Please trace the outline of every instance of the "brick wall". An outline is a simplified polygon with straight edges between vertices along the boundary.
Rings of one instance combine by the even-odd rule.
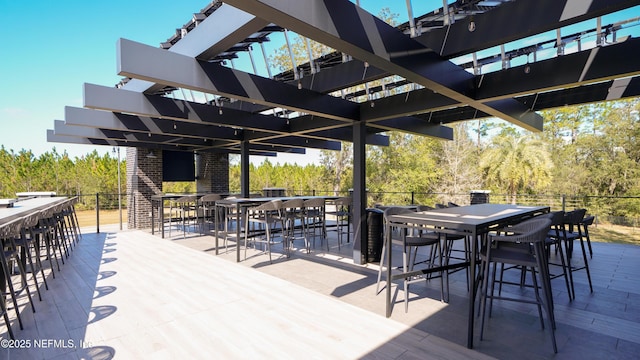
[[[162,194],[162,150],[153,150],[155,158],[148,158],[149,149],[143,148],[127,148],[126,159],[127,168],[126,173],[127,187],[128,229],[151,229],[151,195]],[[229,169],[228,154],[212,153],[200,153],[198,157],[196,173],[198,177],[196,182],[197,192],[202,193],[229,193]]]
[[[229,169],[228,154],[224,153],[207,153],[203,152],[198,154],[198,157],[196,173],[198,177],[196,183],[197,193],[228,193],[229,189]]]
[[[133,229],[146,229],[151,228],[151,196],[162,193],[162,154],[161,150],[153,150],[155,158],[146,157],[149,153],[149,149],[143,148],[127,148],[126,159],[126,172],[127,188],[128,228]]]

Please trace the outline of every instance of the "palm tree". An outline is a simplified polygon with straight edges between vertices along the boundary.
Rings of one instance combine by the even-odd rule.
[[[506,135],[496,136],[486,151],[482,154],[480,164],[487,185],[505,191],[510,197],[512,203],[516,204],[516,197],[519,192],[532,191],[543,188],[551,182],[551,169],[553,165],[546,147],[546,143],[537,137],[530,136],[520,136],[516,134],[510,133]]]

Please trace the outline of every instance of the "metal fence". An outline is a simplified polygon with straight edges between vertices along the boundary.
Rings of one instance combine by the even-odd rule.
[[[487,200],[491,203],[516,203],[522,205],[549,206],[552,211],[568,211],[579,208],[585,208],[589,214],[596,216],[596,224],[602,223],[625,226],[635,228],[640,224],[640,196],[632,196],[620,197],[587,195],[583,196],[532,194],[519,194],[513,198],[506,194],[495,194],[487,193]],[[79,200],[75,210],[83,214],[84,226],[95,226],[98,233],[101,225],[120,224],[120,228],[126,227],[126,206],[128,194],[106,193],[67,195],[65,196],[77,196]],[[462,205],[470,205],[472,197],[471,193],[452,194],[448,193],[399,192],[377,192],[367,191],[367,207],[373,207],[378,204],[383,205],[398,205],[419,204],[433,206],[438,203],[446,204],[450,202]],[[284,193],[288,196],[305,195],[323,195],[350,196],[353,191],[307,190],[286,189]],[[251,193],[262,194],[262,190],[252,190]]]

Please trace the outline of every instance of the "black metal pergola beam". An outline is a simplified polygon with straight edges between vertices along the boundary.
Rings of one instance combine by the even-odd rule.
[[[640,39],[633,38],[616,44],[586,50],[491,73],[478,77],[477,81],[481,83],[476,92],[476,97],[481,100],[494,100],[563,88],[572,87],[637,75],[640,74],[640,64],[635,57],[628,54],[640,54]],[[528,65],[528,71],[524,70]]]
[[[190,138],[182,138],[168,135],[134,132],[91,127],[69,126],[63,121],[57,119],[54,123],[53,135],[59,136],[89,139],[93,140],[92,144],[99,140],[103,141],[106,144],[112,144],[114,147],[116,143],[123,144],[117,146],[125,146],[161,148],[170,150],[189,151],[195,151],[232,150],[239,153],[241,140],[230,142],[222,140],[217,140]],[[249,143],[249,150],[261,153],[291,153],[302,154],[306,153],[305,148],[301,147],[281,146],[274,144],[263,144]]]
[[[47,129],[47,141],[52,142],[87,145],[111,146],[130,147],[140,147],[152,149],[157,149],[173,151],[194,151],[216,153],[223,153],[240,154],[240,151],[236,148],[227,149],[213,148],[189,148],[181,146],[170,145],[154,143],[134,143],[127,141],[106,139],[102,138],[81,137],[61,134],[56,134],[53,129]],[[250,155],[261,156],[268,156],[272,157],[277,155],[277,153],[270,151],[259,151],[249,150]]]
[[[515,98],[533,111],[538,111],[566,106],[577,105],[599,102],[617,100],[632,97],[640,96],[640,76],[612,80],[558,90],[532,94],[527,95]],[[430,122],[447,124],[459,121],[478,119],[489,117],[488,114],[480,112],[469,106],[461,106],[456,108],[426,113],[414,116]]]
[[[434,29],[415,38],[419,42],[439,53],[443,57],[449,58],[481,50],[576,23],[640,4],[639,0],[602,0],[584,1],[562,0],[538,0],[534,1],[515,1],[504,4],[488,12],[474,16],[475,30],[471,33],[467,28],[471,19],[456,22],[440,29]]]
[[[640,76],[612,80],[594,84],[564,89],[561,91],[548,92],[520,97],[519,100],[536,111],[566,106],[616,100],[632,97],[636,97],[640,96]]]
[[[226,4],[222,4],[205,19],[201,22],[167,50],[169,52],[191,56],[205,61],[225,51],[268,25],[266,21],[246,12],[237,9]],[[155,93],[166,85],[136,79],[132,79],[123,86],[127,90],[149,93]]]
[[[97,110],[69,107],[65,107],[65,124],[80,127],[87,127],[117,131],[124,133],[140,133],[144,135],[152,134],[170,136],[178,138],[184,137],[198,139],[200,144],[205,140],[216,140],[223,141],[220,146],[234,145],[240,142],[241,138],[235,128],[196,123],[182,122],[166,119],[148,117]],[[292,136],[275,138],[268,143],[281,148],[293,148],[304,147],[328,150],[340,150],[340,142],[324,139],[320,140],[313,138],[304,138]],[[160,141],[167,141],[164,139],[156,138]],[[211,142],[207,146],[214,146]]]
[[[281,2],[270,0],[231,0],[226,2],[243,10],[256,14],[265,19],[355,57],[390,73],[396,74],[435,91],[456,101],[468,104],[482,111],[509,121],[530,130],[539,131],[543,128],[541,116],[530,112],[514,99],[512,103],[500,102],[493,107],[474,99],[473,94],[475,89],[474,76],[443,58],[424,45],[408,37],[398,30],[346,0],[311,0],[303,2]]]
[[[305,89],[301,89],[273,80],[226,67],[213,63],[202,62],[188,56],[172,53],[143,44],[124,39],[119,39],[117,47],[118,51],[118,74],[137,78],[180,88],[195,90],[261,104],[273,107],[281,107],[297,111],[348,122],[352,122],[358,118],[358,106],[348,101]],[[153,61],[154,66],[148,66],[149,61]]]
[[[640,39],[630,39],[623,42],[556,57],[478,76],[476,80],[478,84],[476,98],[482,101],[493,101],[543,92],[556,92],[561,97],[565,89],[640,74],[640,64],[634,57],[624,55],[640,53]],[[446,123],[456,120],[449,115],[457,112],[446,108],[458,106],[458,103],[424,88],[375,100],[375,108],[360,107],[362,116],[370,122],[405,115],[414,115],[418,113],[428,113],[434,123]],[[485,117],[490,115],[484,112],[475,112],[476,117]],[[440,119],[442,114],[448,114],[445,121]],[[469,117],[463,117],[457,120],[465,120]],[[420,118],[426,118],[421,114]]]
[[[320,131],[343,127],[350,134],[349,126],[345,126],[345,122],[311,115],[305,115],[289,119],[271,115],[253,114],[240,110],[223,107],[220,114],[220,107],[208,104],[202,104],[184,100],[177,100],[157,95],[147,95],[137,92],[90,84],[84,84],[84,106],[91,109],[111,111],[118,113],[136,114],[142,118],[152,118],[167,124],[176,125],[179,129],[189,128],[191,124],[197,124],[211,126],[215,129],[222,127],[242,128],[255,134],[255,139],[275,139],[283,137],[299,136],[308,140],[304,142],[312,148],[326,149],[330,148],[335,149],[335,145],[326,145],[327,140],[347,141],[342,132],[330,132],[324,134],[337,134],[338,138],[325,137],[321,139],[325,143],[317,143],[318,135],[308,135]],[[110,123],[105,114],[99,113],[92,115],[85,110],[83,118],[89,119],[93,116],[101,117],[100,124]],[[371,145],[388,144],[388,141],[380,141],[384,136],[370,138],[376,142]],[[197,135],[207,134],[207,130],[198,130]],[[141,131],[147,131],[152,126],[143,127]],[[91,127],[91,121],[84,124]],[[278,140],[271,140],[277,144]],[[175,132],[181,134],[185,132]]]

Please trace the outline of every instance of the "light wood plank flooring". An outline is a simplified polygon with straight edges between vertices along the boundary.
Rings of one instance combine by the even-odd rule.
[[[189,238],[183,241],[164,240],[140,230],[96,234],[87,232],[54,279],[48,270],[49,291],[43,291],[43,302],[37,302],[35,315],[26,307],[26,298],[20,298],[25,330],[19,330],[14,316],[12,323],[16,335],[28,349],[0,349],[0,359],[213,359],[249,358],[334,359],[379,358],[388,359],[432,358],[437,359],[485,359],[489,356],[408,325],[323,293],[253,268],[250,262],[239,264],[181,244],[187,244]],[[327,283],[332,274],[318,274],[318,283]],[[8,339],[4,326],[0,326],[0,337]],[[305,262],[300,258],[291,258],[286,263]],[[375,301],[383,300],[370,293],[367,297]],[[202,237],[198,241],[210,241],[211,237]]]
[[[450,275],[450,303],[440,302],[439,281],[424,282],[410,286],[409,312],[404,313],[402,286],[393,285],[395,305],[391,320],[384,317],[384,293],[375,295],[377,264],[353,265],[348,244],[338,251],[334,234],[330,240],[331,252],[322,251],[319,242],[309,255],[298,248],[287,260],[278,246],[274,250],[274,262],[270,264],[266,255],[250,248],[248,260],[235,264],[235,245],[231,242],[228,252],[215,257],[213,237],[175,233],[173,238],[164,240],[141,231],[115,231],[100,234],[88,233],[53,280],[48,268],[49,291],[43,291],[43,302],[36,301],[36,314],[31,313],[23,296],[20,300],[25,330],[19,330],[14,315],[12,322],[16,336],[31,343],[30,349],[0,349],[0,359],[56,359],[291,358],[345,359],[366,358],[393,359],[480,359],[484,358],[519,359],[637,359],[640,345],[640,246],[594,243],[594,258],[589,260],[595,292],[590,293],[584,271],[574,273],[577,300],[569,301],[562,278],[553,281],[558,346],[559,354],[553,355],[547,329],[541,330],[536,309],[531,305],[497,301],[486,327],[484,341],[479,341],[477,324],[474,350],[466,349],[466,279],[463,271]],[[510,288],[504,290],[515,296],[531,296],[531,289]],[[579,263],[581,258],[578,246],[573,260]],[[4,326],[0,324],[0,337],[7,338]],[[506,275],[517,280],[518,274],[513,270]]]
[[[476,320],[474,350],[489,356],[505,359],[544,359],[548,358],[569,359],[637,359],[640,349],[640,246],[612,244],[593,242],[594,256],[589,261],[594,292],[590,293],[585,270],[573,273],[577,299],[570,302],[563,278],[552,280],[557,328],[558,354],[554,355],[547,330],[541,329],[537,311],[534,305],[500,301],[495,301],[492,317],[487,320],[484,341],[478,340],[479,321]],[[384,292],[376,296],[377,264],[353,265],[350,246],[343,246],[339,252],[334,237],[330,239],[331,251],[327,254],[318,242],[310,255],[298,249],[289,260],[282,256],[270,264],[266,255],[249,252],[249,258],[241,264],[280,278],[380,315],[384,314]],[[466,345],[467,295],[467,283],[464,271],[450,275],[450,302],[445,304],[440,301],[439,281],[433,281],[410,285],[409,312],[404,311],[404,294],[401,284],[394,284],[395,303],[392,319],[459,345]],[[174,237],[175,242],[213,255],[213,238],[193,236],[185,239]],[[510,286],[503,290],[512,296],[533,297],[532,289]],[[579,243],[576,243],[573,260],[575,266],[583,262]],[[506,271],[505,276],[512,281],[519,281],[519,271]],[[235,261],[234,248],[230,247],[229,252],[218,256]],[[399,248],[394,248],[394,264],[401,264]],[[303,248],[299,240],[296,245]]]

